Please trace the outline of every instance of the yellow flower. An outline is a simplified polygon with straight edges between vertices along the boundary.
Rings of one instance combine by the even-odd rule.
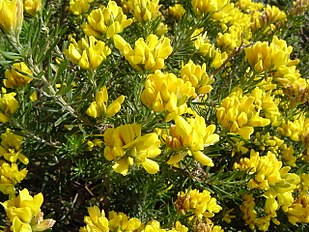
[[[191,4],[193,9],[197,16],[200,16],[208,13],[212,13],[218,11],[220,11],[227,3],[228,5],[229,0],[211,0],[207,1],[199,0],[191,0]]]
[[[87,70],[90,69],[95,69],[99,67],[100,65],[106,58],[111,52],[110,47],[106,46],[104,42],[96,39],[95,37],[91,36],[83,38],[81,40],[77,42],[72,37],[69,47],[62,52],[66,55],[66,56],[72,63],[77,64],[82,68]]]
[[[100,211],[100,210],[97,206],[93,206],[88,208],[88,212],[89,216],[85,216],[84,219],[85,224],[86,222],[86,226],[83,227],[78,231],[83,232],[92,232],[96,231],[103,232],[107,232],[109,231],[109,227],[108,220],[105,216],[105,214],[104,210]]]
[[[175,203],[177,211],[181,214],[188,214],[192,213],[195,215],[189,219],[199,219],[208,218],[212,217],[222,209],[217,203],[217,201],[215,198],[211,197],[210,192],[206,190],[203,190],[203,192],[199,192],[198,190],[195,189],[191,190],[187,190],[184,192],[179,192],[177,198],[176,203]]]
[[[219,49],[216,49],[214,45],[210,43],[210,41],[207,36],[207,35],[206,31],[203,35],[203,32],[204,28],[199,28],[194,31],[191,36],[191,40],[192,40],[196,49],[205,56],[211,59],[211,61],[212,61],[210,66],[213,68],[219,68],[224,62],[228,57],[228,55],[225,51],[221,53]]]
[[[306,144],[306,138],[309,134],[309,118],[306,118],[302,113],[301,115],[297,115],[295,116],[295,120],[293,121],[288,120],[282,123],[280,127],[278,128],[278,132],[283,135],[287,137],[288,137],[294,141],[300,141]]]
[[[19,106],[19,105],[18,101],[14,98],[16,94],[15,92],[9,93],[7,94],[5,89],[3,87],[2,89],[2,93],[0,93],[0,122],[4,123],[8,122],[11,115],[16,112]]]
[[[42,6],[42,0],[24,0],[24,10],[29,14],[33,16],[39,12],[41,10]]]
[[[217,118],[221,125],[226,129],[233,133],[236,133],[242,136],[244,138],[249,140],[250,136],[254,131],[253,127],[263,127],[269,125],[271,121],[268,119],[264,118],[259,115],[259,109],[257,112],[258,103],[254,103],[257,99],[253,96],[249,94],[248,96],[243,94],[241,89],[237,88],[230,95],[224,99],[222,101],[219,108],[216,111]]]
[[[255,89],[251,91],[250,96],[253,96],[255,99],[254,103],[256,108],[262,111],[264,115],[263,116],[271,121],[273,127],[274,126],[278,126],[280,123],[279,118],[281,114],[278,108],[279,103],[279,99],[275,99],[272,91],[265,91],[261,88],[257,87]]]
[[[153,174],[157,173],[159,169],[159,165],[151,159],[158,156],[162,152],[159,148],[160,144],[160,141],[156,133],[149,133],[141,136],[141,125],[135,124],[128,124],[126,125],[122,125],[116,128],[108,128],[104,133],[104,141],[105,145],[104,154],[105,158],[110,161],[114,160],[116,162],[113,166],[113,170],[123,175],[127,175],[129,167],[136,163],[138,167],[141,164],[148,173]]]
[[[86,112],[90,117],[96,118],[101,116],[112,117],[120,110],[121,106],[121,105],[124,101],[125,97],[122,95],[110,104],[108,106],[108,95],[107,91],[106,86],[103,86],[97,94],[96,92],[95,100],[89,107]]]
[[[41,192],[33,197],[29,194],[28,189],[24,189],[20,191],[18,196],[7,201],[3,203],[1,203],[5,210],[9,221],[12,223],[10,228],[12,232],[25,231],[40,231],[34,228],[43,228],[44,230],[52,227],[55,221],[51,219],[43,220],[42,213],[40,208],[43,202],[43,196]]]
[[[178,19],[178,20],[182,18],[186,11],[185,11],[184,7],[180,4],[175,4],[174,6],[170,6],[169,9],[169,14],[171,14],[174,18]]]
[[[271,30],[271,31],[275,29],[279,26],[279,27],[287,21],[287,18],[285,12],[280,10],[278,7],[274,6],[267,5],[259,15],[259,17],[255,19],[254,25],[253,28],[255,30],[265,27],[264,32],[265,33]]]
[[[115,1],[109,1],[107,5],[95,10],[91,11],[87,18],[87,22],[82,25],[85,34],[89,36],[99,37],[103,33],[105,34],[107,39],[111,38],[116,34],[120,33],[127,27],[131,25],[133,19],[127,19],[127,16],[123,12],[121,7],[119,7]]]
[[[0,191],[4,194],[8,194],[11,196],[13,196],[15,194],[15,190],[14,186],[18,183],[19,183],[25,178],[28,171],[25,168],[21,170],[19,170],[17,165],[16,163],[12,163],[11,165],[5,162],[3,162],[0,167]]]
[[[189,81],[195,89],[196,94],[205,94],[209,93],[212,89],[213,78],[209,77],[206,71],[206,64],[201,65],[203,66],[197,65],[195,65],[192,60],[189,60],[189,62],[181,68],[181,78],[185,81]]]
[[[88,4],[94,1],[92,0],[70,0],[70,4],[69,9],[74,15],[80,15],[88,11],[90,7],[90,4]]]
[[[295,225],[298,223],[309,223],[309,198],[308,194],[303,194],[298,197],[288,209],[287,214],[289,222]]]
[[[136,21],[141,22],[146,22],[156,18],[161,15],[161,11],[160,13],[159,9],[161,5],[159,5],[159,0],[128,0],[127,3],[127,5],[130,11],[133,15]]]
[[[0,3],[0,27],[3,31],[5,33],[11,36],[18,37],[21,31],[23,20],[23,4],[22,0],[1,0]]]
[[[243,201],[240,207],[241,212],[242,212],[245,223],[249,226],[251,230],[253,230],[257,227],[259,230],[266,231],[268,230],[271,221],[278,225],[280,222],[275,219],[276,215],[270,215],[266,214],[265,216],[258,217],[257,211],[255,209],[255,200],[253,194],[245,194],[243,197]]]
[[[215,130],[215,125],[210,125],[206,127],[206,124],[204,118],[198,115],[194,117],[186,119],[178,115],[174,120],[176,124],[171,126],[169,134],[165,139],[167,145],[173,149],[178,150],[180,153],[171,157],[168,161],[169,164],[177,164],[180,160],[184,158],[186,154],[186,151],[202,164],[208,166],[214,166],[212,161],[208,156],[204,155],[202,151],[206,147],[215,143],[219,140],[219,135],[213,133]],[[180,152],[184,150],[185,152]]]
[[[239,0],[236,4],[238,5],[236,6],[243,10],[249,13],[252,12],[262,10],[264,6],[263,3],[257,2],[251,1],[253,0]]]
[[[255,173],[255,177],[248,182],[248,186],[250,189],[254,188],[258,188],[262,190],[270,190],[264,194],[269,195],[271,192],[273,197],[278,193],[282,193],[287,192],[296,188],[296,186],[300,181],[299,177],[296,174],[288,173],[291,167],[287,166],[282,167],[282,162],[277,159],[274,153],[268,151],[266,156],[259,156],[259,153],[251,150],[250,154],[250,158],[242,158],[239,163],[234,164],[234,168],[238,168],[242,170],[245,170],[252,174]]]
[[[183,113],[187,112],[187,105],[186,103],[188,99],[195,96],[195,92],[190,82],[184,82],[181,78],[177,78],[174,74],[170,73],[162,73],[161,71],[157,71],[153,74],[148,75],[147,79],[145,83],[145,87],[141,95],[141,100],[144,105],[149,108],[157,112],[166,112],[166,121],[170,121],[174,117]]]
[[[0,152],[0,156],[3,156],[6,160],[11,162],[14,163],[18,161],[16,160],[20,160],[25,166],[29,162],[28,158],[24,156],[21,152],[22,152],[21,147],[21,143],[23,139],[23,137],[15,134],[11,132],[11,130],[7,128],[6,132],[1,134],[1,140]]]
[[[147,224],[141,232],[166,232],[166,230],[161,228],[160,224],[161,223],[155,220],[152,221],[148,222]]]
[[[135,218],[130,218],[125,214],[121,212],[119,213],[113,212],[115,211],[110,211],[108,214],[109,225],[109,229],[112,231],[139,231],[143,225],[139,219]]]
[[[185,226],[183,225],[178,221],[177,220],[174,226],[171,230],[168,230],[168,232],[187,232],[190,230]]]
[[[7,78],[3,80],[3,83],[6,88],[17,88],[22,87],[28,84],[32,81],[32,73],[30,69],[28,68],[24,62],[19,62],[21,63],[14,63],[12,68],[10,70],[6,70],[5,73],[5,78]]]
[[[246,58],[250,66],[257,72],[270,71],[279,69],[281,66],[285,66],[289,67],[294,65],[298,63],[298,60],[290,60],[290,55],[293,49],[291,46],[287,46],[286,42],[277,38],[279,37],[274,36],[272,41],[269,45],[267,42],[260,42],[260,41],[256,43],[252,46],[245,48],[245,54]]]
[[[135,42],[135,46],[134,50],[120,35],[115,35],[113,38],[115,46],[122,54],[125,58],[130,64],[131,66],[137,70],[141,70],[143,69],[153,71],[164,68],[164,61],[172,52],[172,47],[170,44],[170,39],[163,36],[159,39],[156,35],[150,34],[146,39],[140,38]]]
[[[244,29],[238,24],[236,25],[231,25],[233,26],[229,27],[228,32],[224,33],[225,34],[219,33],[218,32],[217,39],[217,43],[221,50],[226,51],[230,54],[232,52],[237,48],[241,46],[244,42]]]

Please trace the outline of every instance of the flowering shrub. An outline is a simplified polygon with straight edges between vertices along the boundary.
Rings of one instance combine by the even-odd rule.
[[[124,231],[128,232],[249,231],[309,231],[309,87],[308,14],[309,4],[307,0],[292,0],[283,5],[249,0],[169,1],[149,0],[69,0],[0,0],[0,126],[0,230],[8,232],[33,231],[69,231],[92,232]]]

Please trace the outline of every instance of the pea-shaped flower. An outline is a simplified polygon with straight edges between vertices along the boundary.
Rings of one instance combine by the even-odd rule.
[[[161,13],[158,9],[162,6],[160,5],[159,4],[159,0],[128,0],[127,3],[128,7],[130,11],[133,15],[136,21],[141,22],[146,22],[156,18],[161,15]]]
[[[165,65],[164,61],[172,52],[172,47],[170,44],[170,39],[163,36],[160,38],[153,34],[150,34],[146,39],[140,38],[135,42],[134,50],[129,43],[124,40],[121,36],[117,35],[113,36],[115,46],[122,54],[132,67],[139,71],[143,69],[153,71],[163,69]]]
[[[84,219],[85,224],[86,222],[86,226],[80,228],[79,232],[90,232],[94,231],[107,232],[109,231],[109,223],[107,218],[106,218],[104,210],[100,210],[97,206],[95,206],[87,208],[89,216],[85,216]]]
[[[124,101],[125,97],[122,95],[119,97],[109,105],[108,104],[108,95],[107,91],[106,86],[103,86],[97,94],[96,92],[95,100],[89,107],[86,112],[90,117],[96,118],[101,116],[112,117],[120,110],[121,106],[121,105]]]
[[[141,95],[141,100],[144,105],[149,108],[157,112],[166,112],[166,120],[168,121],[172,119],[176,116],[187,112],[187,105],[186,103],[188,99],[195,96],[195,91],[192,86],[191,82],[184,82],[182,78],[177,78],[174,74],[170,73],[162,73],[161,71],[157,71],[153,74],[148,75],[147,79],[145,83],[145,87]]]
[[[179,214],[193,214],[193,216],[189,218],[191,219],[199,219],[208,218],[212,217],[222,209],[222,207],[221,206],[217,204],[217,202],[216,198],[212,197],[211,196],[209,191],[205,190],[202,191],[204,192],[200,192],[196,189],[192,189],[194,190],[187,190],[184,192],[179,192],[177,198],[175,205],[176,203],[176,208]]]
[[[15,190],[14,186],[19,183],[25,178],[28,171],[25,168],[21,170],[18,169],[18,165],[16,163],[12,163],[10,164],[5,162],[1,164],[0,169],[0,191],[4,194],[9,194],[10,196],[14,196],[15,194]]]
[[[27,165],[29,161],[27,157],[22,154],[21,144],[23,139],[23,137],[19,135],[17,135],[11,132],[11,130],[7,128],[6,132],[2,133],[1,136],[0,155],[1,158],[3,156],[6,160],[10,162],[15,163],[19,160],[20,161],[24,164]]]
[[[14,63],[11,69],[5,71],[5,78],[3,81],[4,86],[7,88],[17,88],[22,87],[28,84],[32,81],[32,71],[28,68],[24,62],[19,62],[21,63]]]
[[[15,98],[16,94],[15,92],[7,93],[6,94],[6,89],[2,88],[2,93],[0,93],[0,122],[4,123],[8,122],[12,114],[16,112],[19,106],[19,104],[17,100]]]
[[[217,118],[222,127],[228,130],[232,133],[236,133],[240,135],[245,139],[249,139],[251,134],[254,132],[254,127],[263,127],[269,125],[271,121],[270,119],[264,118],[259,115],[261,108],[259,108],[259,103],[254,103],[257,99],[251,95],[243,95],[242,90],[240,89],[235,89],[229,96],[222,100],[220,107],[216,111]]]
[[[172,125],[167,136],[163,138],[168,146],[177,152],[177,155],[172,155],[168,161],[169,164],[175,165],[180,161],[188,154],[192,156],[199,162],[204,165],[209,166],[215,166],[212,160],[202,152],[205,147],[212,145],[219,141],[219,135],[214,134],[215,129],[215,125],[211,125],[207,126],[203,117],[196,115],[193,117],[185,119],[181,116],[177,116],[174,120],[176,125]]]
[[[95,69],[99,67],[99,66],[106,58],[111,52],[110,47],[106,46],[104,42],[96,39],[95,37],[91,36],[83,38],[77,42],[76,43],[75,39],[71,38],[71,42],[68,48],[63,52],[66,56],[72,63],[77,64],[82,68],[87,70],[91,69]]]
[[[12,223],[10,227],[11,231],[43,231],[53,226],[56,220],[51,219],[47,219],[43,220],[43,214],[40,208],[43,202],[43,196],[41,192],[33,197],[29,194],[28,189],[24,189],[20,191],[18,196],[7,201],[3,203],[1,203],[5,210],[9,221]]]
[[[286,41],[278,39],[278,37],[274,36],[272,41],[269,45],[268,42],[258,42],[252,46],[245,48],[245,55],[248,62],[251,67],[257,72],[277,70],[282,66],[286,66],[289,67],[294,65],[298,63],[298,60],[290,60],[290,55],[293,49],[291,46],[287,46]]]
[[[116,128],[108,128],[104,133],[104,142],[106,146],[104,150],[104,155],[107,160],[116,162],[113,166],[113,170],[123,175],[127,175],[130,166],[132,166],[135,162],[137,166],[142,165],[143,167],[148,173],[153,174],[157,173],[159,169],[159,164],[151,159],[158,156],[162,152],[159,148],[160,144],[160,141],[156,133],[149,133],[141,136],[141,125],[137,124],[128,124],[126,125],[122,125]]]
[[[193,87],[194,87],[197,94],[205,94],[209,93],[212,89],[211,83],[212,85],[213,81],[214,80],[210,77],[209,77],[206,71],[206,66],[205,62],[202,66],[194,64],[192,60],[189,60],[189,62],[181,68],[181,78],[185,81],[190,81]]]
[[[107,6],[102,7],[91,11],[87,18],[87,22],[82,25],[82,27],[86,35],[91,36],[100,37],[100,35],[104,33],[107,39],[111,38],[114,35],[120,33],[127,27],[131,25],[133,19],[127,19],[127,16],[123,13],[122,8],[118,6],[116,2],[112,1],[109,1]]]

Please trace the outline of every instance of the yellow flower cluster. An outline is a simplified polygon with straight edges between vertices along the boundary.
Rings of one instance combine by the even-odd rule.
[[[264,219],[269,224],[265,225],[263,230],[267,230],[269,225],[271,218],[275,224],[281,223],[276,219],[277,215],[276,211],[278,211],[280,207],[284,212],[288,212],[288,209],[292,204],[294,200],[293,196],[293,192],[297,189],[298,184],[300,183],[300,179],[298,175],[294,173],[289,173],[291,167],[287,166],[282,167],[282,162],[277,159],[274,153],[268,152],[266,156],[259,156],[259,153],[251,149],[250,158],[244,158],[240,160],[239,164],[234,164],[234,167],[243,170],[245,170],[254,175],[255,176],[249,180],[248,185],[249,189],[253,189],[257,188],[264,191],[263,195],[266,199],[264,207],[264,212],[266,213],[268,220]],[[261,226],[258,222],[254,221],[253,217],[246,219],[246,213],[244,216],[244,220],[250,220],[245,223],[254,226],[255,225],[259,227]],[[248,207],[248,203],[244,201],[241,208],[244,213]],[[252,203],[252,208],[255,205]]]
[[[85,224],[86,222],[86,226],[80,228],[79,232],[91,232],[95,231],[104,232],[108,232],[109,230],[108,220],[105,216],[105,214],[104,210],[100,211],[100,209],[96,206],[92,207],[90,207],[88,208],[88,212],[89,216],[85,216],[84,219]]]
[[[32,72],[23,61],[19,63],[15,63],[13,64],[11,69],[5,71],[5,78],[3,81],[4,86],[7,88],[19,88],[24,86],[28,84],[32,81]]]
[[[107,6],[103,6],[90,12],[87,18],[87,22],[85,22],[82,26],[84,33],[89,36],[93,36],[98,38],[104,33],[108,39],[121,32],[132,23],[132,19],[127,19],[127,16],[123,12],[121,7],[119,7],[115,1],[109,1]]]
[[[287,137],[288,137],[294,141],[299,141],[303,143],[307,150],[307,157],[309,154],[309,118],[302,114],[296,116],[294,121],[287,120],[282,123],[278,129],[278,132],[283,135]]]
[[[228,57],[228,55],[226,52],[222,52],[213,45],[207,37],[207,32],[203,33],[204,29],[205,28],[199,28],[201,29],[197,29],[192,33],[191,38],[193,42],[196,49],[205,56],[210,58],[212,62],[210,66],[213,68],[219,68],[224,62]]]
[[[15,190],[14,186],[18,183],[19,183],[25,178],[28,171],[25,168],[21,170],[18,169],[18,165],[15,163],[11,163],[11,165],[8,163],[1,161],[0,162],[1,163],[0,170],[0,190],[3,194],[7,194],[11,196],[14,196],[15,192]]]
[[[42,0],[23,0],[24,2],[24,10],[29,14],[32,16],[33,16],[39,12],[41,10],[42,6]]]
[[[109,117],[113,117],[120,110],[121,106],[121,105],[124,101],[125,97],[122,95],[115,100],[110,104],[108,106],[108,94],[106,86],[103,86],[100,90],[100,91],[96,93],[95,100],[96,101],[92,102],[86,112],[86,114],[94,118],[100,117],[102,116]]]
[[[255,2],[251,0],[239,0],[236,5],[239,8],[247,13],[250,13],[256,11],[262,10],[264,6],[263,3],[257,2]]]
[[[296,166],[295,161],[296,163],[297,157],[293,155],[295,154],[293,147],[288,145],[283,142],[285,141],[276,136],[271,136],[269,132],[265,134],[264,134],[257,132],[255,135],[254,144],[258,146],[261,151],[269,151],[273,153],[277,156],[281,157],[285,164],[290,165],[288,166],[294,167]]]
[[[202,66],[194,64],[192,60],[189,60],[189,62],[181,68],[181,71],[180,76],[185,82],[187,81],[191,82],[192,85],[195,89],[196,94],[209,94],[212,89],[213,78],[209,77],[206,71],[206,66],[205,62]]]
[[[191,0],[191,2],[192,8],[197,16],[202,16],[207,14],[208,13],[222,12],[223,8],[227,6],[229,2],[229,0],[211,0],[207,1],[199,0]]]
[[[105,142],[104,154],[105,158],[109,161],[114,161],[115,163],[113,166],[113,170],[124,175],[128,174],[129,167],[136,163],[137,166],[142,165],[143,167],[148,173],[153,174],[157,173],[159,170],[159,164],[151,159],[158,156],[162,152],[159,148],[160,144],[160,141],[156,133],[149,133],[141,136],[141,125],[135,124],[125,124],[127,125],[122,125],[116,128],[108,128],[104,133],[104,144]]]
[[[285,13],[278,8],[279,7],[267,5],[263,10],[259,12],[259,11],[254,12],[252,16],[252,21],[251,26],[253,30],[257,30],[263,28],[263,33],[265,33],[265,34],[270,31],[273,31],[279,27],[287,21],[287,17]]]
[[[90,7],[90,3],[94,1],[92,0],[70,0],[70,4],[69,9],[74,15],[80,15],[88,11]]]
[[[296,223],[309,223],[309,197],[308,193],[309,189],[309,174],[303,173],[300,176],[301,180],[299,192],[299,194],[291,206],[289,206],[287,213],[289,222],[293,224],[294,225],[296,225]]]
[[[15,99],[16,93],[12,92],[10,93],[6,93],[6,89],[2,88],[2,93],[0,93],[0,121],[1,123],[5,123],[8,122],[12,114],[14,114],[17,110],[19,106],[19,104],[17,100]]]
[[[270,223],[273,218],[273,222],[278,225],[278,221],[275,219],[270,216],[272,215],[267,215],[259,217],[258,216],[257,210],[255,208],[256,205],[255,200],[253,194],[245,194],[243,197],[243,202],[240,207],[240,209],[243,215],[243,219],[248,226],[249,226],[251,230],[253,230],[257,227],[259,230],[263,231],[267,231],[270,225]]]
[[[160,16],[161,16],[161,12],[159,10],[161,6],[159,4],[159,0],[127,0],[127,5],[130,11],[133,15],[135,20],[139,22],[145,22],[150,21]]]
[[[24,189],[20,191],[18,196],[6,201],[3,203],[1,203],[5,210],[9,221],[11,223],[10,228],[12,232],[27,231],[42,231],[46,230],[50,228],[54,225],[55,221],[52,219],[47,219],[43,220],[43,214],[40,208],[43,202],[43,195],[40,193],[32,197],[29,193],[27,189]]]
[[[19,161],[26,165],[29,161],[27,157],[22,154],[21,145],[23,138],[22,136],[19,136],[11,132],[11,130],[7,128],[6,132],[2,133],[1,136],[0,153],[0,157],[2,157],[6,160],[0,160],[1,167],[0,168],[0,191],[5,194],[9,194],[9,196],[15,196],[15,185],[20,182],[26,177],[27,171],[26,169],[19,170],[17,163]],[[10,164],[6,162],[7,160]]]
[[[290,67],[298,63],[298,60],[290,60],[290,55],[293,49],[291,46],[287,46],[286,41],[280,39],[276,36],[274,36],[272,41],[269,45],[267,42],[257,42],[252,46],[247,47],[245,50],[245,55],[248,62],[251,67],[257,72],[269,71],[278,70],[282,66]]]
[[[121,36],[117,35],[113,36],[114,43],[116,48],[119,49],[122,54],[134,69],[139,70],[139,71],[143,69],[153,71],[165,68],[164,61],[172,52],[172,47],[170,44],[170,39],[163,36],[160,38],[153,34],[150,34],[146,39],[140,38],[135,42],[135,46],[134,50],[129,43],[124,40]]]
[[[210,218],[212,217],[222,209],[217,203],[216,199],[212,197],[211,196],[209,191],[205,190],[202,191],[204,192],[199,192],[198,190],[194,189],[192,190],[187,190],[183,192],[178,193],[178,196],[175,204],[176,206],[177,211],[181,214],[188,214],[192,213],[194,214],[191,218],[191,220],[196,220],[206,218]]]
[[[309,198],[308,194],[303,194],[296,198],[296,199],[293,203],[288,209],[287,213],[289,222],[295,225],[298,223],[309,223]]]
[[[240,88],[237,88],[227,97],[221,101],[220,107],[216,111],[217,118],[223,128],[227,129],[229,132],[234,133],[241,135],[244,139],[250,139],[250,135],[254,132],[254,127],[263,127],[269,125],[271,121],[270,119],[264,118],[259,115],[262,109],[261,105],[266,99],[257,98],[255,92],[254,92],[245,96]],[[277,114],[277,110],[274,104],[269,105],[267,103],[263,110],[268,110],[272,118],[273,116],[272,112],[275,111],[274,118]],[[271,102],[271,97],[272,96],[268,95],[264,97]]]
[[[106,58],[111,52],[110,48],[106,46],[104,42],[96,39],[95,37],[91,36],[83,38],[77,42],[76,43],[75,39],[71,38],[71,42],[68,48],[63,51],[65,52],[63,52],[68,59],[73,63],[78,65],[83,69],[87,69],[85,70],[93,69],[91,70],[98,68],[100,65]]]
[[[294,141],[300,141],[304,143],[306,143],[306,137],[309,136],[309,118],[305,117],[306,116],[302,114],[296,116],[294,121],[289,120],[282,122],[282,123],[278,129],[278,132],[283,135],[288,137]]]
[[[179,20],[180,19],[182,18],[186,11],[185,11],[184,7],[180,4],[175,4],[174,6],[170,6],[169,9],[169,14],[173,17]]]
[[[139,219],[135,218],[127,218],[129,217],[125,214],[121,212],[117,213],[113,211],[111,211],[108,213],[109,225],[109,229],[112,231],[139,231],[142,226],[143,228],[143,225]]]
[[[174,117],[175,125],[172,125],[169,131],[163,138],[168,146],[177,152],[177,154],[171,156],[167,163],[169,164],[176,165],[188,154],[202,164],[208,166],[215,166],[212,160],[202,152],[206,146],[212,145],[219,141],[219,135],[215,134],[214,133],[216,127],[213,125],[206,126],[205,119],[200,116],[196,115],[193,117],[185,119],[180,116]]]
[[[17,160],[21,161],[23,164],[27,165],[29,161],[27,157],[26,157],[22,154],[21,143],[23,139],[23,137],[12,133],[10,129],[7,129],[6,132],[1,134],[1,140],[0,153],[0,157],[2,157],[2,156],[8,161],[12,163],[18,162],[17,161]]]
[[[139,219],[135,218],[130,218],[125,214],[121,212],[117,213],[111,210],[108,214],[108,219],[105,215],[104,210],[100,210],[97,206],[93,206],[88,208],[89,216],[85,216],[84,219],[86,226],[80,228],[79,232],[95,232],[93,231],[102,232],[114,231],[121,232],[167,232],[165,231],[172,232],[187,232],[189,229],[177,221],[172,229],[168,230],[160,228],[160,224],[157,220],[149,221],[145,226]]]
[[[155,73],[148,75],[146,81],[144,85],[145,87],[141,95],[141,100],[144,105],[149,108],[157,112],[166,112],[166,121],[170,121],[172,119],[176,116],[187,112],[187,105],[186,103],[190,98],[195,97],[195,90],[190,81],[185,82],[182,78],[177,78],[174,74],[170,73],[163,73],[160,71],[156,71]]]

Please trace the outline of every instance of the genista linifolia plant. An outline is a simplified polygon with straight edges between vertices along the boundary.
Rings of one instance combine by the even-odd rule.
[[[309,231],[309,53],[308,46],[309,0],[269,1],[239,0],[168,0],[104,0],[0,0],[0,231],[7,232],[55,231],[74,232],[192,232],[251,231]]]

